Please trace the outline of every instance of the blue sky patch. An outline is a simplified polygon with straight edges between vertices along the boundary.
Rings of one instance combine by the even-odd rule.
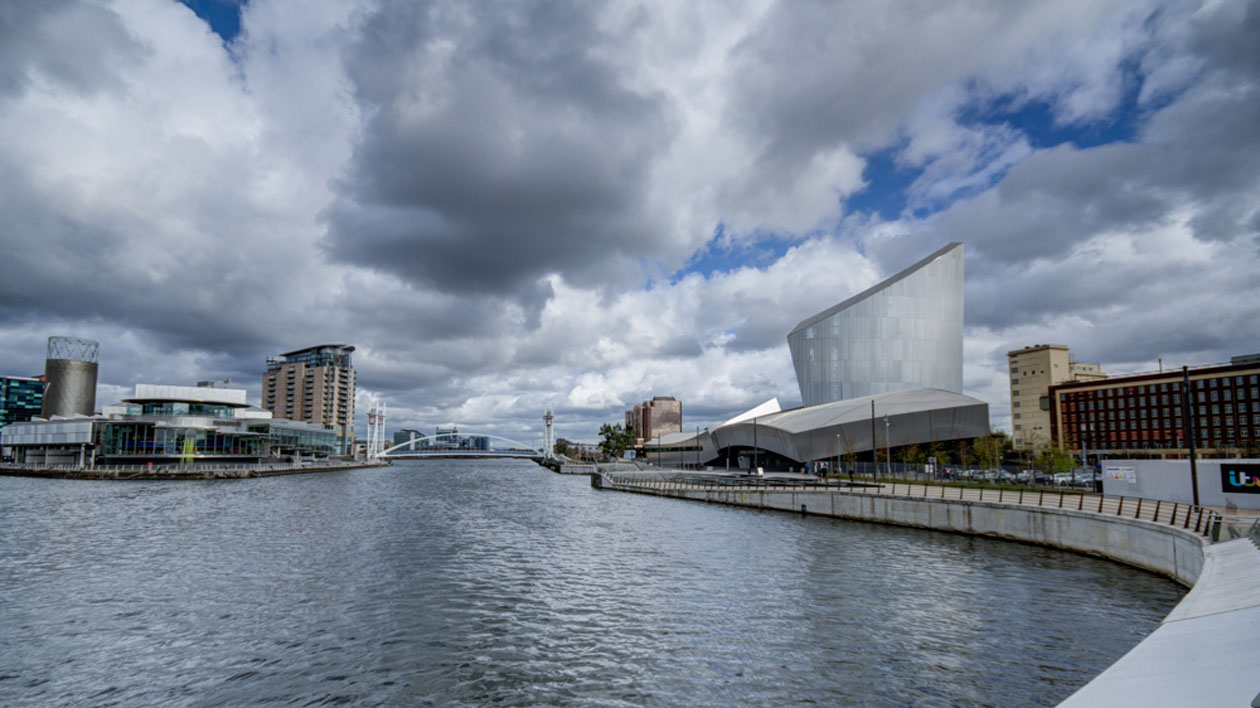
[[[803,240],[769,232],[760,231],[728,241],[725,224],[719,223],[715,228],[712,236],[702,249],[698,250],[684,267],[671,275],[670,284],[677,283],[692,272],[707,277],[715,273],[729,272],[745,266],[759,268],[767,266],[782,258],[790,248]]]
[[[922,167],[911,167],[897,164],[895,157],[905,146],[900,144],[863,156],[866,162],[862,177],[867,186],[847,198],[845,205],[847,211],[856,212],[877,213],[883,220],[890,221],[899,218],[906,207],[908,189],[924,171]]]
[[[240,9],[249,0],[180,0],[187,6],[194,11],[196,15],[208,23],[213,31],[221,37],[225,43],[229,43],[240,33]]]

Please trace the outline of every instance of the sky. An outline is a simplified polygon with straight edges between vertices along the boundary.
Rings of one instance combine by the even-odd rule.
[[[361,437],[372,396],[388,404],[390,430],[451,424],[529,441],[540,439],[543,408],[555,407],[557,435],[586,441],[638,401],[669,394],[683,401],[684,428],[708,427],[774,396],[787,408],[800,402],[785,336],[798,321],[880,281],[953,240],[966,243],[964,392],[989,403],[993,427],[1010,430],[1006,351],[1054,342],[1113,374],[1219,362],[1260,350],[1260,2],[926,0],[468,3],[401,0],[100,0],[10,0],[0,19],[0,375],[38,375],[49,335],[100,340],[99,405],[123,399],[137,382],[183,385],[229,378],[257,403],[266,356],[320,343],[354,344]]]

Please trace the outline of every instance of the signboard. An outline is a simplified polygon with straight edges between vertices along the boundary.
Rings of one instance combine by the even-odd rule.
[[[1251,464],[1222,462],[1220,467],[1222,491],[1227,493],[1260,494],[1260,464]]]
[[[1131,466],[1107,466],[1104,470],[1104,474],[1105,478],[1117,481],[1121,481],[1133,484],[1137,484],[1137,478],[1135,468]]]

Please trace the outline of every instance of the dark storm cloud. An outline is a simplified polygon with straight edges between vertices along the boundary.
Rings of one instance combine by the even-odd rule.
[[[490,6],[383,2],[362,25],[361,36],[345,63],[368,121],[335,203],[324,213],[329,227],[325,246],[332,259],[392,273],[423,287],[458,293],[507,295],[535,308],[552,294],[538,279],[560,271],[577,282],[592,282],[612,261],[649,254],[658,236],[643,208],[644,190],[653,155],[667,143],[668,123],[662,101],[627,87],[603,51],[620,39],[600,33],[587,3],[530,3]]]

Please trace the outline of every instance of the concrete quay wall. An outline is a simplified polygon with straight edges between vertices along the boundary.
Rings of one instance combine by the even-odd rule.
[[[181,480],[239,479],[348,470],[373,467],[388,466],[389,462],[373,461],[358,461],[354,462],[320,462],[296,465],[267,465],[222,467],[193,465],[185,466],[111,466],[89,467],[22,465],[0,465],[0,476],[35,477],[61,479],[104,480]]]
[[[754,508],[785,511],[810,514],[994,537],[1038,544],[1104,557],[1162,574],[1190,587],[1202,569],[1204,540],[1196,534],[1173,526],[1073,510],[965,500],[932,499],[851,493],[831,490],[753,490],[694,488],[647,490],[602,482],[605,486],[626,491],[639,491],[671,497]]]

